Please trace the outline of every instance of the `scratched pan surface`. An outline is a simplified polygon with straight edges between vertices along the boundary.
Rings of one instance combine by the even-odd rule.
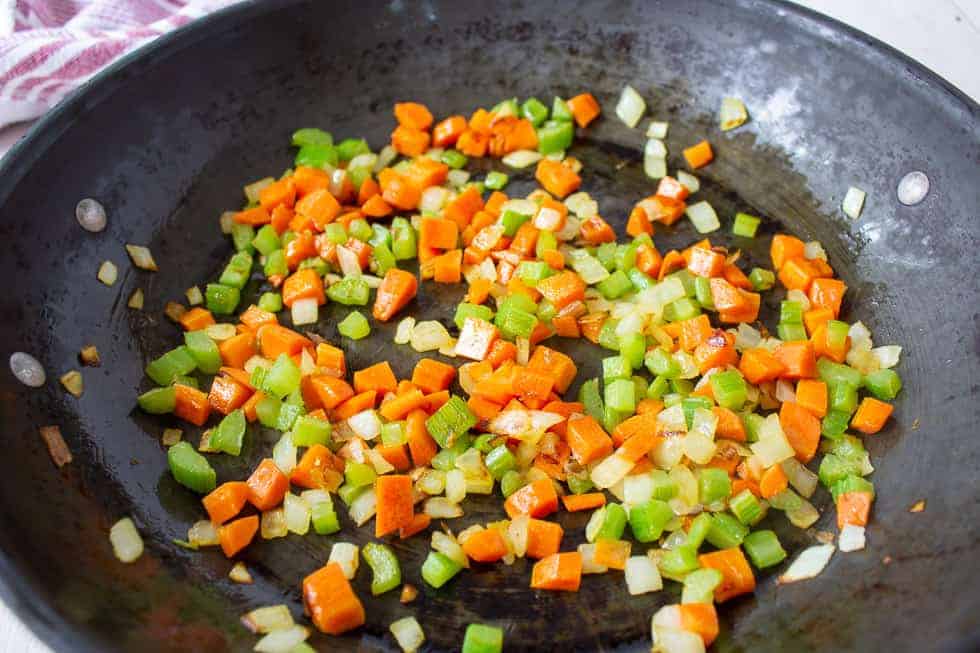
[[[288,136],[296,126],[321,125],[340,137],[364,135],[379,148],[392,128],[391,106],[395,100],[423,100],[441,116],[505,98],[595,92],[605,108],[605,118],[581,134],[572,153],[585,162],[584,186],[601,201],[602,213],[621,228],[629,205],[654,187],[641,173],[642,131],[628,131],[611,114],[620,88],[629,81],[649,100],[651,114],[670,123],[670,168],[679,165],[681,148],[706,136],[716,145],[717,160],[702,172],[703,192],[722,217],[724,229],[712,238],[743,249],[750,264],[764,264],[769,235],[781,228],[821,241],[850,289],[846,317],[868,323],[880,343],[902,344],[905,388],[890,426],[869,439],[879,494],[866,551],[835,556],[824,574],[809,582],[779,588],[767,574],[755,595],[724,604],[717,651],[974,650],[980,645],[980,593],[976,581],[978,545],[978,289],[980,129],[977,104],[883,45],[816,16],[773,2],[691,0],[683,3],[615,2],[566,5],[541,2],[480,3],[266,2],[234,8],[162,40],[101,77],[48,118],[9,156],[0,175],[0,270],[8,285],[0,297],[2,358],[19,349],[37,353],[50,374],[46,388],[31,392],[0,371],[3,454],[0,459],[0,572],[5,600],[58,651],[248,651],[255,640],[237,622],[242,611],[284,601],[300,614],[300,579],[323,563],[335,540],[367,541],[367,530],[255,543],[243,555],[256,584],[242,587],[227,580],[229,563],[214,550],[194,554],[171,545],[201,513],[197,499],[170,479],[158,436],[169,423],[133,410],[145,363],[173,345],[180,335],[160,309],[190,286],[215,277],[232,249],[216,228],[219,212],[240,205],[242,183],[289,167]],[[651,612],[678,597],[677,587],[631,600],[619,574],[587,578],[577,595],[528,591],[528,563],[469,570],[439,592],[425,587],[411,607],[400,607],[394,594],[368,601],[368,626],[342,639],[313,639],[318,650],[386,650],[395,646],[386,625],[412,613],[423,623],[432,651],[457,648],[467,622],[484,621],[504,626],[508,650],[646,650]],[[344,343],[352,368],[385,358],[407,375],[417,355],[391,345],[392,327],[376,328],[370,340]],[[131,514],[146,539],[147,553],[127,567],[114,561],[106,536],[109,524]],[[75,400],[57,388],[56,375],[76,366],[75,353],[88,342],[98,345],[104,366],[85,370],[85,395]],[[239,478],[272,447],[273,434],[251,429],[241,459],[215,459],[220,479]],[[409,313],[449,321],[457,289],[425,285]],[[901,175],[917,168],[929,173],[933,191],[919,207],[901,207],[893,192]],[[722,136],[714,125],[719,100],[729,93],[745,99],[753,118],[747,126]],[[106,204],[110,228],[97,236],[82,231],[72,218],[75,202],[91,195]],[[59,423],[76,460],[59,473],[49,460],[35,429]],[[766,216],[763,236],[755,244],[726,235],[736,209]],[[407,579],[416,583],[429,538],[394,543]],[[148,243],[162,267],[157,275],[131,269],[122,246],[124,242]],[[851,184],[869,191],[864,215],[856,223],[843,219],[837,206]],[[499,500],[473,501],[455,528],[500,517]],[[591,346],[558,341],[592,377],[602,353]],[[96,267],[107,258],[122,266],[120,281],[110,289],[95,281]],[[686,223],[656,236],[662,250],[690,241],[694,235]],[[581,541],[585,517],[561,515],[567,550]],[[145,312],[129,312],[124,301],[137,286],[148,293]],[[771,520],[794,552],[812,540]],[[328,309],[315,330],[333,339],[337,312]],[[529,174],[517,174],[511,190],[529,190]],[[360,596],[369,596],[367,571],[355,581]],[[921,515],[906,510],[922,497],[929,503]],[[834,530],[830,513],[815,528]]]

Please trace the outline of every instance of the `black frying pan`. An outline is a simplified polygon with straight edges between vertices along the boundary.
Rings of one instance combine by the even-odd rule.
[[[604,2],[412,3],[396,0],[390,4],[281,1],[246,4],[210,17],[157,42],[109,70],[47,117],[6,159],[0,175],[0,235],[8,245],[0,266],[7,287],[0,295],[2,355],[21,349],[38,354],[50,374],[45,389],[28,390],[0,371],[4,455],[0,461],[0,569],[4,598],[37,633],[57,650],[200,651],[249,650],[255,639],[238,624],[238,615],[255,606],[286,601],[300,614],[300,580],[323,562],[334,539],[366,541],[365,531],[255,543],[243,555],[257,582],[246,588],[227,580],[228,562],[216,551],[192,553],[171,545],[201,513],[197,498],[173,483],[158,436],[168,423],[133,410],[144,364],[177,341],[179,331],[162,316],[163,303],[217,274],[231,247],[217,232],[217,214],[240,203],[243,182],[283,170],[292,162],[287,136],[297,126],[320,125],[341,136],[365,135],[378,148],[391,129],[394,100],[422,100],[443,116],[507,98],[594,91],[605,108],[605,118],[582,134],[574,154],[586,162],[585,186],[601,199],[603,213],[621,227],[630,203],[653,188],[640,171],[642,136],[611,117],[613,104],[627,81],[644,93],[655,116],[670,121],[671,169],[682,147],[708,135],[719,155],[703,172],[703,194],[728,221],[737,209],[767,216],[765,235],[747,253],[751,263],[763,263],[769,234],[781,228],[824,242],[833,264],[850,286],[847,317],[866,321],[880,343],[902,343],[904,390],[889,428],[868,439],[879,492],[866,551],[836,555],[820,578],[782,587],[767,576],[754,596],[724,604],[718,651],[890,650],[894,651],[975,650],[980,644],[978,572],[978,285],[980,130],[977,105],[927,71],[876,41],[809,12],[771,1]],[[677,588],[630,600],[621,577],[589,577],[575,596],[528,591],[529,565],[520,563],[467,573],[438,592],[428,589],[407,609],[392,595],[370,601],[368,626],[342,639],[315,638],[318,650],[392,648],[386,625],[399,616],[416,613],[434,650],[458,648],[466,622],[481,620],[505,626],[507,650],[646,650],[650,616],[659,605],[677,600]],[[106,536],[109,524],[131,514],[148,542],[147,554],[131,567],[115,562]],[[85,370],[86,394],[78,401],[57,386],[56,375],[76,366],[75,353],[88,342],[98,345],[104,366]],[[353,367],[386,356],[404,374],[415,359],[390,348],[390,328],[347,350]],[[731,93],[744,99],[753,117],[748,126],[722,136],[714,125],[720,98]],[[253,430],[241,460],[218,460],[219,478],[239,477],[271,447],[270,434]],[[899,206],[894,192],[901,175],[917,168],[929,174],[933,189],[921,206]],[[36,432],[43,424],[60,424],[76,460],[58,473]],[[72,210],[82,197],[96,197],[109,209],[109,228],[97,236],[81,231]],[[122,246],[126,241],[150,245],[163,269],[155,274],[132,270]],[[869,192],[865,215],[853,223],[838,210],[842,194],[853,183]],[[395,544],[409,578],[415,578],[428,538]],[[456,299],[427,286],[412,311],[432,314]],[[122,278],[111,290],[95,281],[96,267],[105,258],[121,264]],[[675,231],[657,234],[661,249],[692,240],[686,221]],[[562,515],[568,548],[580,540],[585,517]],[[793,552],[813,540],[770,518]],[[456,528],[500,512],[495,500],[476,506]],[[132,313],[124,302],[136,286],[147,290],[147,310]],[[584,377],[596,374],[597,350],[576,349]],[[336,335],[331,313],[318,327],[327,338]],[[835,531],[832,510],[814,528]],[[926,512],[910,515],[907,507],[925,497]],[[366,572],[355,583],[360,595],[368,595]],[[514,189],[531,187],[523,174]]]

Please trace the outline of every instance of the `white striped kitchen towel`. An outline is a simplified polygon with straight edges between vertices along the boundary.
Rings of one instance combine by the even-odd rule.
[[[127,53],[161,35],[210,12],[234,3],[239,0],[0,0],[0,127],[16,122],[33,119],[41,115],[102,68]]]

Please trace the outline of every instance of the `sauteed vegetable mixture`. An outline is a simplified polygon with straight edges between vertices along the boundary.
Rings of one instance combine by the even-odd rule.
[[[390,145],[375,154],[364,140],[334,141],[330,133],[309,127],[294,133],[295,166],[282,175],[246,185],[247,207],[220,219],[236,250],[219,278],[187,296],[193,308],[167,310],[184,327],[183,343],[153,360],[145,370],[154,387],[138,398],[140,408],[207,428],[196,447],[168,429],[168,462],[175,480],[202,497],[202,520],[191,527],[185,547],[219,546],[232,559],[255,539],[309,534],[336,535],[328,562],[302,581],[303,600],[313,626],[333,636],[363,626],[372,598],[355,594],[350,583],[362,558],[372,576],[371,595],[399,590],[409,616],[418,584],[465,583],[469,568],[534,559],[528,585],[540,591],[577,591],[587,574],[622,573],[630,595],[660,591],[665,578],[683,585],[682,599],[651,616],[654,647],[667,652],[703,651],[719,634],[715,605],[754,591],[757,573],[781,565],[787,555],[774,531],[756,526],[773,509],[804,530],[820,517],[809,499],[822,484],[834,497],[841,550],[860,549],[875,494],[864,440],[885,426],[900,388],[898,347],[874,347],[867,327],[841,319],[847,285],[836,277],[821,245],[781,233],[771,238],[771,267],[746,269],[738,252],[710,242],[722,222],[708,202],[695,200],[699,180],[687,171],[666,175],[666,123],[651,122],[643,165],[656,192],[638,199],[619,238],[583,185],[589,174],[572,155],[574,136],[601,116],[597,99],[587,92],[566,101],[513,100],[437,121],[421,103],[398,103]],[[408,378],[398,378],[386,361],[350,370],[344,355],[379,322],[396,322],[395,342],[425,354]],[[309,651],[308,632],[283,605],[246,614],[244,624],[262,636],[256,651]],[[217,478],[209,456],[237,456],[255,423],[282,433],[269,458],[259,461],[248,478]],[[470,158],[499,157],[512,171],[531,167],[539,188],[523,198],[507,195],[508,174],[492,172],[477,180],[466,169]],[[419,315],[413,308],[416,294],[465,283],[467,293],[453,315]],[[406,576],[386,539],[431,537],[431,550],[418,578]],[[575,361],[559,349],[567,338],[587,338],[602,359],[601,378],[580,379]],[[452,532],[473,494],[500,496],[500,520]],[[686,217],[705,238],[685,249],[660,252],[654,232]],[[782,583],[814,576],[836,548],[827,542],[805,551],[780,577]],[[475,623],[460,635],[465,653],[501,651],[503,630]],[[590,511],[584,543],[572,551],[552,515],[560,511]],[[350,308],[333,343],[316,334],[320,308],[330,301]],[[423,627],[407,615],[390,626],[403,650],[416,650],[424,641]],[[342,541],[341,510],[358,526],[373,528],[376,541],[361,548]],[[632,128],[646,110],[641,96],[628,87],[615,111]],[[776,325],[758,322],[762,292],[784,293]],[[722,106],[721,129],[735,128],[748,118],[743,103],[729,97]],[[683,149],[690,170],[709,165],[715,154],[706,140]],[[737,237],[754,238],[761,218],[739,213],[730,228]],[[257,276],[266,289],[254,305],[242,305],[242,288]],[[134,533],[131,522],[114,535],[123,548]],[[247,569],[239,563],[231,577],[250,583]]]

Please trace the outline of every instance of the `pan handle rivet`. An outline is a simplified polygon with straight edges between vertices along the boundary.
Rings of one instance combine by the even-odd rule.
[[[925,198],[929,191],[930,187],[930,181],[926,174],[920,171],[913,171],[906,174],[899,183],[897,189],[898,198],[901,203],[908,206],[913,206],[918,204]]]
[[[105,229],[107,221],[106,213],[104,207],[96,200],[89,198],[85,198],[78,202],[75,211],[76,218],[80,225],[86,230],[92,232],[100,232]]]
[[[46,375],[42,366],[38,360],[29,354],[22,352],[16,352],[10,356],[9,362],[11,371],[20,382],[31,387],[39,387],[45,384]]]

